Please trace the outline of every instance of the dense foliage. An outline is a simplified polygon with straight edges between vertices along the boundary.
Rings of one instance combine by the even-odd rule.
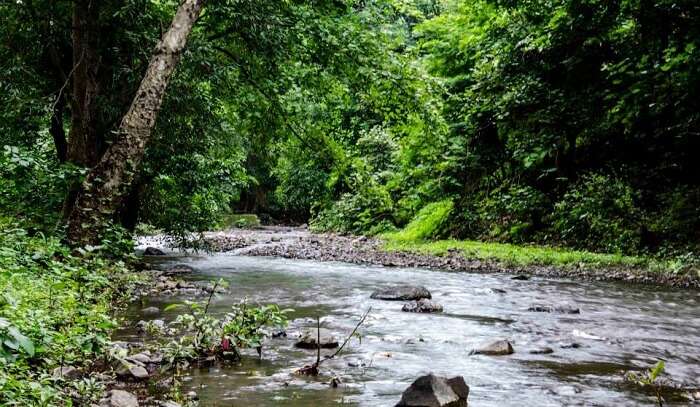
[[[74,256],[55,238],[38,234],[32,237],[15,222],[5,218],[0,218],[0,331],[0,404],[10,406],[47,405],[60,405],[72,399],[80,405],[89,404],[100,398],[102,387],[87,374],[83,380],[69,382],[52,373],[54,368],[71,365],[80,368],[103,353],[109,342],[109,334],[116,325],[111,313],[113,303],[129,293],[123,289],[133,277],[127,272],[124,263],[104,260],[102,254],[84,252],[79,256]]]

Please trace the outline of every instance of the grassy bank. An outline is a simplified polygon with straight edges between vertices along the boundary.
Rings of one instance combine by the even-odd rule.
[[[600,268],[616,267],[666,273],[691,273],[699,278],[698,257],[691,255],[662,259],[649,256],[633,256],[616,253],[601,253],[557,247],[525,244],[524,245],[468,240],[433,240],[445,223],[452,208],[452,201],[446,200],[426,205],[404,229],[380,235],[385,242],[384,249],[388,251],[402,251],[441,256],[450,251],[459,251],[468,259],[493,261],[509,266],[546,266]]]
[[[507,266],[536,266],[581,267],[594,269],[619,268],[670,274],[687,274],[700,279],[700,271],[697,258],[693,256],[682,256],[666,259],[662,259],[645,256],[628,256],[620,254],[607,254],[553,247],[530,245],[519,245],[489,242],[454,240],[439,240],[435,241],[421,240],[407,240],[397,239],[391,235],[384,235],[384,249],[388,251],[401,251],[441,256],[451,251],[460,251],[467,259],[472,259],[497,262]]]
[[[112,316],[115,304],[128,293],[127,289],[135,279],[123,262],[106,260],[96,253],[85,253],[75,257],[57,238],[40,235],[31,236],[11,220],[0,217],[0,406],[47,405],[90,405],[102,394],[101,382],[90,377],[92,362],[103,356],[109,343],[109,335],[117,325]],[[60,366],[71,366],[81,370],[82,380],[69,380],[53,373]]]

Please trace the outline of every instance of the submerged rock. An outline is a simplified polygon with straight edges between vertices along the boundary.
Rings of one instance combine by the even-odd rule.
[[[144,253],[143,254],[147,256],[163,256],[166,254],[162,250],[154,247],[147,247],[144,251]]]
[[[492,356],[507,355],[513,354],[514,350],[511,343],[506,340],[499,340],[494,342],[480,348],[472,350],[469,355],[488,355]]]
[[[299,340],[295,345],[297,348],[308,349],[313,349],[322,348],[329,349],[336,348],[340,345],[335,337],[334,337],[324,329],[320,329],[320,342],[318,341],[319,337],[319,333],[317,329],[310,329],[302,334]]]
[[[427,313],[435,313],[443,311],[443,306],[439,304],[424,298],[413,302],[403,304],[402,311],[404,312]]]
[[[551,354],[555,351],[550,347],[544,346],[545,347],[537,348],[533,349],[528,352],[531,354]]]
[[[469,392],[469,388],[464,381],[463,377],[459,376],[448,379],[430,374],[425,376],[420,377],[415,381],[403,392],[402,397],[396,407],[466,407]]]
[[[139,405],[138,398],[133,394],[123,390],[119,390],[115,389],[110,391],[107,398],[102,400],[100,403],[100,407],[138,407]]]
[[[377,290],[372,293],[370,298],[379,300],[398,301],[407,301],[424,299],[431,299],[432,297],[430,292],[424,286],[415,286],[404,285],[392,287]]]
[[[167,275],[185,274],[194,273],[195,271],[196,270],[192,267],[184,264],[178,264],[167,268],[164,273]]]
[[[516,280],[525,281],[530,280],[530,276],[525,274],[519,274],[517,275],[516,275],[511,278],[512,280]]]
[[[559,305],[537,304],[532,304],[528,309],[528,311],[535,312],[559,313],[568,314],[580,314],[580,309],[576,307],[569,305]]]

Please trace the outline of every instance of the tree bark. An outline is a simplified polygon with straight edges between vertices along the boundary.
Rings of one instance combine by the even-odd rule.
[[[107,150],[96,166],[91,170],[82,186],[68,220],[67,238],[74,245],[94,244],[99,243],[101,231],[113,220],[124,193],[128,191],[144,155],[146,146],[150,138],[168,83],[195,23],[206,0],[184,0],[179,6],[168,30],[157,45],[144,77],[128,111],[121,122],[116,140]]]

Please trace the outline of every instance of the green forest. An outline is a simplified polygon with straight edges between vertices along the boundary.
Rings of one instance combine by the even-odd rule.
[[[0,406],[89,405],[99,400],[105,384],[91,376],[74,382],[55,377],[55,369],[69,364],[102,373],[111,335],[119,325],[117,315],[147,282],[141,257],[133,253],[138,236],[157,234],[169,236],[178,247],[200,247],[205,232],[262,225],[307,225],[311,233],[364,236],[384,242],[384,250],[441,255],[457,250],[469,257],[507,265],[636,269],[646,272],[700,279],[700,102],[700,3],[692,0],[21,0],[0,3]],[[258,321],[282,321],[277,309],[251,309],[240,314]]]

